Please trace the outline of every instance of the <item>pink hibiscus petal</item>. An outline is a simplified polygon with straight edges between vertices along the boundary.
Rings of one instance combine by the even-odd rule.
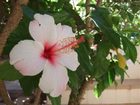
[[[71,52],[62,54],[61,57],[60,57],[58,62],[64,66],[68,68],[73,71],[75,71],[78,67],[80,65],[78,61],[78,56],[76,52],[74,51]]]
[[[72,31],[72,28],[70,26],[66,25],[62,25],[59,23],[58,25],[57,23],[56,29],[58,36],[57,34],[57,39],[60,40],[61,40],[65,38],[71,37],[75,37],[75,35]]]
[[[16,69],[24,75],[28,75],[28,76],[39,74],[37,73],[41,72],[41,70],[43,70],[45,64],[45,60],[44,59],[40,57],[40,55],[43,50],[43,48],[41,44],[37,42],[30,40],[23,40],[25,41],[21,41],[15,46],[14,46],[10,53],[10,63],[15,66]]]
[[[64,66],[57,64],[59,65],[53,65],[48,62],[47,63],[47,64],[44,69],[42,76],[40,79],[39,86],[41,90],[45,93],[49,93],[52,97],[57,97],[63,93],[66,89],[66,88],[68,81],[68,77],[66,68]]]
[[[52,44],[56,43],[57,39],[56,26],[54,22],[54,20],[52,16],[48,15],[35,14],[34,16],[35,20],[31,21],[29,25],[29,31],[34,40],[38,41],[44,44],[47,42],[48,43],[52,43]]]

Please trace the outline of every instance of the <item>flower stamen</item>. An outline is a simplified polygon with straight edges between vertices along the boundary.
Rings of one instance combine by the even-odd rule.
[[[68,50],[69,48],[69,50],[75,48],[77,48],[78,44],[80,44],[80,43],[85,41],[83,36],[80,37],[80,38],[76,40],[76,38],[75,37],[71,37],[64,39],[60,44],[59,42],[60,46],[63,46],[61,48],[54,50],[57,51]],[[63,44],[64,42],[64,46]],[[66,52],[67,52],[68,51],[66,51]]]

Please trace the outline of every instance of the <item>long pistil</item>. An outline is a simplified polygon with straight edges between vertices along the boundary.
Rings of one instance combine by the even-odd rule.
[[[59,51],[67,48],[71,48],[74,47],[82,42],[86,41],[85,40],[83,36],[82,35],[79,39],[75,40],[64,46],[54,51]]]

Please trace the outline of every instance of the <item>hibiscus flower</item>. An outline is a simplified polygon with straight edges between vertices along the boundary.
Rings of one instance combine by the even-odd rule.
[[[42,76],[40,79],[39,84],[40,89],[45,93],[49,94],[53,97],[56,97],[62,94],[66,88],[69,79],[68,76],[67,72],[67,68],[70,70],[75,71],[79,65],[77,53],[73,50],[73,47],[83,40],[82,38],[78,40],[76,40],[75,35],[72,31],[72,29],[70,26],[58,24],[55,24],[54,19],[52,16],[44,14],[44,15],[39,14],[35,14],[34,16],[34,20],[30,22],[29,27],[29,31],[31,35],[34,40],[25,40],[21,41],[13,47],[13,48],[10,53],[10,64],[14,66],[22,75],[27,76],[33,76],[38,74],[42,71],[43,71]]]

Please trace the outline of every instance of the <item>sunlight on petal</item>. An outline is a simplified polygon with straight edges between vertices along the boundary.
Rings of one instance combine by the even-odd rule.
[[[61,64],[66,67],[73,71],[75,71],[79,65],[78,58],[78,56],[76,52],[75,51],[68,53],[64,54],[63,53],[59,59],[60,64]]]
[[[49,93],[52,97],[56,97],[62,94],[66,89],[66,88],[68,81],[68,77],[66,68],[61,65],[54,65],[56,66],[49,64],[51,63],[47,63],[47,64],[44,69],[45,69],[42,76],[40,80],[39,86],[41,90],[45,93]]]
[[[24,75],[35,75],[42,71],[43,69],[43,65],[44,67],[45,63],[44,59],[41,59],[40,54],[41,53],[43,49],[40,43],[30,40],[23,40],[25,41],[21,41],[11,50],[10,55],[10,63],[15,66],[16,69]]]
[[[57,37],[56,30],[56,25],[55,25],[53,17],[48,15],[35,14],[34,16],[35,20],[31,21],[29,25],[29,31],[34,40],[41,42],[44,44],[46,41],[50,43],[56,43],[57,39],[56,41]]]

